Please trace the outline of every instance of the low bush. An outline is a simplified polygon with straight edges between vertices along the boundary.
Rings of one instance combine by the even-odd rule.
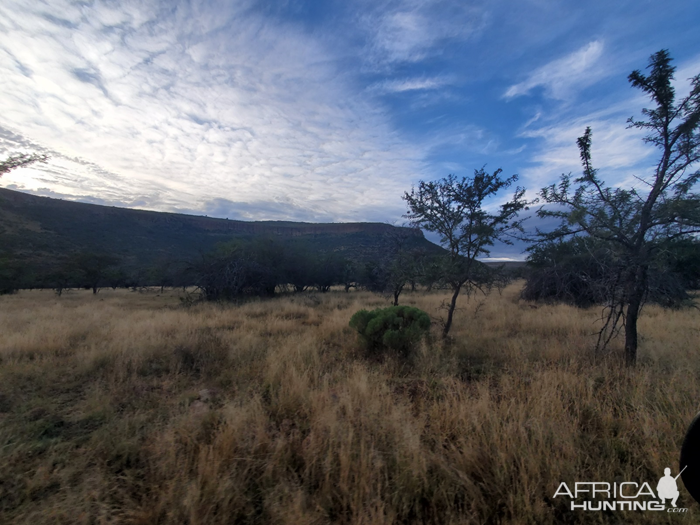
[[[391,307],[369,311],[363,309],[355,313],[350,320],[350,326],[359,332],[369,352],[376,353],[387,350],[393,350],[406,357],[419,341],[428,334],[430,326],[430,319],[427,313],[417,308],[408,306],[393,306]]]

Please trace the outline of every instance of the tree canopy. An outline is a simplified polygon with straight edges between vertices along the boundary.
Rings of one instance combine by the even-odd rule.
[[[646,130],[645,142],[656,147],[660,153],[650,177],[638,176],[638,187],[622,188],[608,185],[599,177],[592,161],[592,131],[589,126],[577,141],[584,173],[573,181],[570,175],[562,175],[560,182],[542,189],[540,195],[545,204],[555,204],[556,208],[543,206],[538,212],[539,217],[552,217],[560,219],[560,225],[551,232],[540,232],[541,242],[572,236],[583,235],[604,243],[617,268],[618,278],[610,283],[606,299],[608,314],[604,328],[613,332],[625,326],[625,356],[628,364],[635,364],[637,354],[637,318],[650,289],[649,271],[657,253],[666,250],[673,241],[700,233],[700,196],[693,191],[700,177],[700,171],[692,169],[700,159],[700,137],[697,132],[700,122],[700,74],[691,79],[691,90],[687,96],[677,101],[673,84],[675,68],[668,51],[662,50],[650,56],[648,76],[636,69],[628,76],[628,82],[648,95],[655,107],[642,110],[643,119],[629,118],[629,127]]]
[[[522,219],[517,219],[517,214],[528,205],[523,198],[525,190],[518,186],[511,200],[501,204],[495,212],[489,212],[483,207],[486,202],[517,181],[517,174],[507,178],[501,178],[501,168],[490,174],[483,168],[475,170],[473,177],[458,178],[452,175],[437,181],[428,182],[420,181],[417,188],[405,193],[403,197],[410,209],[406,216],[414,225],[439,234],[441,243],[448,251],[443,269],[444,280],[450,285],[453,293],[448,309],[448,314],[443,331],[443,336],[447,336],[451,326],[458,296],[463,287],[479,286],[477,276],[481,269],[477,257],[490,255],[489,248],[496,241],[511,243],[510,237],[515,233],[522,232]]]

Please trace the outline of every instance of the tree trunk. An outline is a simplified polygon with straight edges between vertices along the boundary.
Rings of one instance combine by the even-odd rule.
[[[637,329],[638,306],[628,305],[628,306],[625,324],[625,347],[624,352],[626,365],[632,367],[636,365],[636,359],[638,342]]]
[[[629,297],[629,302],[627,308],[625,322],[625,345],[624,352],[626,365],[633,367],[636,363],[638,343],[637,323],[643,300],[646,289],[647,271],[646,267],[640,266],[637,270]]]
[[[393,306],[398,306],[399,302],[398,302],[400,294],[401,294],[403,289],[404,285],[394,287],[393,294],[394,299]]]
[[[461,289],[461,284],[453,288],[453,293],[449,307],[447,320],[444,327],[442,337],[446,338],[448,334],[452,324],[453,319],[453,315],[456,307],[456,302]]]

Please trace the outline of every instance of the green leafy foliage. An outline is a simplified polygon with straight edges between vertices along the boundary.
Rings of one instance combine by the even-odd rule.
[[[427,313],[417,308],[403,305],[368,311],[363,309],[355,313],[350,320],[350,326],[358,331],[365,343],[367,350],[373,353],[389,350],[393,350],[404,356],[408,355],[418,342],[429,333],[430,319]]]
[[[15,292],[22,287],[23,276],[23,267],[15,262],[4,259],[0,259],[0,295],[16,293]]]
[[[91,289],[95,295],[100,287],[107,283],[109,277],[113,279],[118,275],[118,271],[115,267],[119,262],[119,257],[109,253],[81,252],[74,255],[70,262],[71,266],[76,269],[82,286],[87,289]]]

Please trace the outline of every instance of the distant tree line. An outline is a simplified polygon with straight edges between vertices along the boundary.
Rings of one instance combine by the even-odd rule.
[[[409,234],[401,232],[385,236],[385,253],[373,259],[359,260],[344,256],[342,251],[313,250],[303,242],[282,242],[272,239],[238,240],[220,245],[216,250],[204,255],[188,269],[195,280],[191,283],[200,290],[203,298],[207,300],[229,300],[247,296],[271,296],[278,292],[297,293],[309,290],[325,293],[335,286],[340,287],[346,292],[352,289],[363,289],[386,295],[397,306],[401,295],[406,289],[415,290],[418,285],[428,289],[448,286],[441,268],[444,264],[442,256],[434,253],[430,254],[421,249],[410,246]]]
[[[614,290],[618,289],[627,267],[625,259],[608,244],[592,237],[576,237],[566,240],[555,240],[534,246],[530,251],[526,273],[526,282],[521,294],[525,300],[551,302],[561,302],[581,307],[605,304]],[[649,285],[643,298],[646,302],[674,308],[689,304],[691,297],[689,292],[700,289],[700,240],[692,238],[670,240],[662,250],[658,250],[649,260],[648,277]]]
[[[399,231],[384,236],[382,253],[375,257],[360,259],[348,257],[343,250],[325,250],[313,247],[302,240],[291,241],[274,238],[239,238],[219,245],[213,250],[188,260],[175,260],[163,257],[147,267],[140,267],[122,256],[100,250],[74,252],[49,268],[18,261],[10,257],[0,258],[0,294],[12,293],[20,289],[53,289],[59,295],[70,289],[89,289],[96,295],[102,288],[127,288],[136,289],[149,287],[168,288],[194,288],[203,300],[216,301],[234,300],[247,297],[269,297],[279,293],[298,293],[308,291],[327,292],[333,287],[339,287],[346,292],[355,289],[362,289],[385,295],[396,306],[403,292],[421,287],[429,290],[449,287],[448,262],[443,255],[413,246],[411,232]],[[484,283],[490,278],[489,269],[477,262],[483,268],[480,277]]]

